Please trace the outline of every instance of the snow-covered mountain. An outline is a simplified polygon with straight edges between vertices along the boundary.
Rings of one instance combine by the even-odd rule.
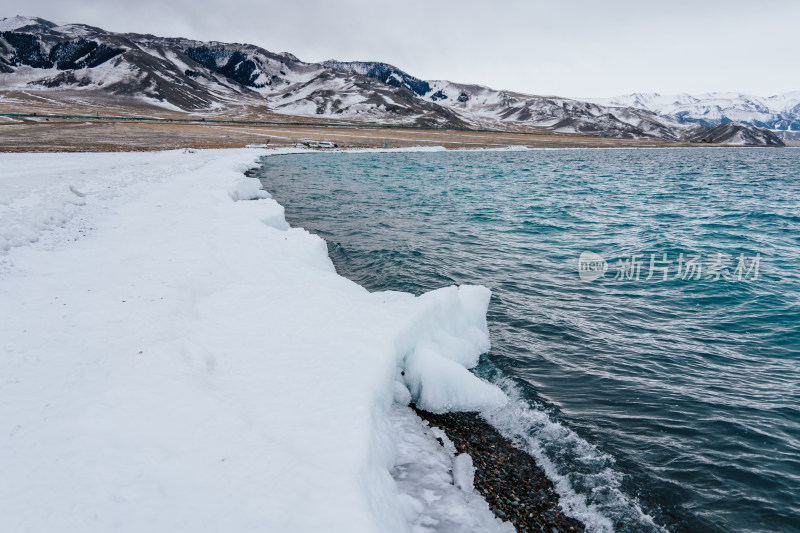
[[[500,128],[512,125],[529,125],[558,133],[592,135],[604,135],[631,138],[654,138],[678,141],[697,131],[697,126],[662,117],[650,112],[629,108],[612,108],[566,98],[550,96],[534,96],[508,91],[500,91],[477,85],[458,84],[447,81],[431,81],[431,91],[423,97],[452,110],[461,116],[469,117],[470,122],[482,128]]]
[[[468,127],[459,117],[404,90],[361,75],[345,75],[320,64],[304,63],[288,52],[277,54],[252,45],[212,42],[208,43],[178,38],[161,38],[150,35],[110,33],[98,28],[79,24],[59,26],[43,19],[16,17],[0,20],[0,90],[97,91],[121,97],[144,99],[174,109],[192,112],[217,112],[244,107],[260,108],[283,114],[430,126]]]
[[[771,131],[765,129],[753,128],[739,123],[731,122],[727,122],[718,125],[707,131],[702,131],[687,139],[692,142],[721,144],[735,146],[783,146]]]
[[[686,122],[697,122],[712,126],[728,122],[737,122],[778,131],[800,131],[800,90],[766,97],[755,96],[741,93],[710,93],[695,95],[685,93],[666,95],[655,93],[635,93],[611,98],[591,100],[601,105],[638,108]]]
[[[385,63],[328,61],[321,63],[306,63],[289,53],[274,53],[253,45],[210,42],[136,34],[120,34],[81,24],[57,25],[41,18],[13,17],[0,20],[0,91],[40,91],[82,95],[99,94],[121,99],[145,100],[176,111],[208,115],[241,116],[244,108],[251,116],[262,112],[359,122],[454,128],[507,130],[680,141],[704,135],[710,126],[686,121],[631,104],[622,107],[549,96],[534,96],[473,85],[421,80]],[[746,137],[756,139],[774,136],[766,133]]]

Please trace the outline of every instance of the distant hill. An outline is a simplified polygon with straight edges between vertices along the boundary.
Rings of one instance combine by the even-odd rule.
[[[762,97],[740,93],[710,93],[695,95],[685,93],[666,95],[655,93],[636,93],[610,98],[591,100],[601,105],[614,106],[642,109],[685,122],[695,122],[713,126],[729,122],[736,122],[772,130],[787,139],[797,135],[784,135],[789,132],[800,132],[800,90],[766,97]]]
[[[707,131],[701,132],[688,139],[693,142],[704,142],[716,144],[721,144],[737,146],[753,146],[757,145],[772,146],[782,146],[775,137],[769,130],[760,129],[756,129],[737,123],[728,122],[720,124]]]

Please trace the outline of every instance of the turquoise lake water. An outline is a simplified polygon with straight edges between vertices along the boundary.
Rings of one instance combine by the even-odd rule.
[[[531,453],[555,481],[566,505],[597,531],[800,532],[800,149],[715,149],[470,151],[421,153],[313,153],[264,158],[257,176],[285,208],[288,221],[323,236],[339,273],[372,290],[396,290],[420,293],[450,284],[483,284],[494,291],[488,316],[493,346],[475,372],[501,385],[516,401],[489,421]]]

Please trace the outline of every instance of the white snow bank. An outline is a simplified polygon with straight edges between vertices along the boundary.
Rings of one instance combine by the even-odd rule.
[[[397,451],[396,462],[392,470],[400,495],[401,507],[414,532],[446,531],[451,532],[474,531],[484,533],[509,533],[514,531],[512,524],[496,519],[483,498],[473,493],[471,484],[474,472],[469,454],[455,454],[455,447],[441,430],[430,427],[408,408],[394,405],[389,415],[393,428]],[[437,443],[436,438],[442,439],[443,445]]]
[[[432,410],[478,408],[503,403],[501,392],[466,371],[489,346],[485,315],[489,292],[481,287],[448,287],[419,297],[398,293],[371,293],[335,273],[323,240],[299,228],[288,228],[280,205],[241,173],[266,151],[247,149],[103,154],[0,154],[0,219],[5,252],[0,255],[0,467],[0,515],[7,531],[289,531],[363,532],[438,529],[488,532],[501,527],[478,497],[453,485],[454,457],[440,452],[411,411],[392,402],[413,399]],[[461,458],[459,485],[467,489]]]
[[[90,219],[99,211],[103,211],[145,190],[150,184],[159,182],[171,176],[193,172],[202,167],[208,157],[192,155],[192,151],[180,152],[161,152],[142,154],[97,153],[93,154],[70,153],[16,154],[2,154],[0,169],[0,254],[13,247],[26,245],[43,240],[49,245],[72,240],[91,230]]]

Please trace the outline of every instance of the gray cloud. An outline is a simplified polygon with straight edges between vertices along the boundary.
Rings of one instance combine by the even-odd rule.
[[[731,0],[658,2],[645,0],[579,1],[425,1],[385,2],[345,0],[330,2],[315,0],[274,1],[240,0],[213,2],[202,0],[75,1],[27,0],[23,8],[18,1],[0,0],[0,16],[35,15],[60,23],[81,22],[111,30],[257,44],[273,51],[288,51],[309,62],[333,58],[344,60],[377,60],[389,62],[418,77],[476,83],[537,94],[556,94],[564,96],[610,96],[630,92],[698,92],[732,90],[764,95],[800,89],[800,71],[786,59],[795,53],[795,22],[800,19],[800,2],[775,0],[766,4]]]

